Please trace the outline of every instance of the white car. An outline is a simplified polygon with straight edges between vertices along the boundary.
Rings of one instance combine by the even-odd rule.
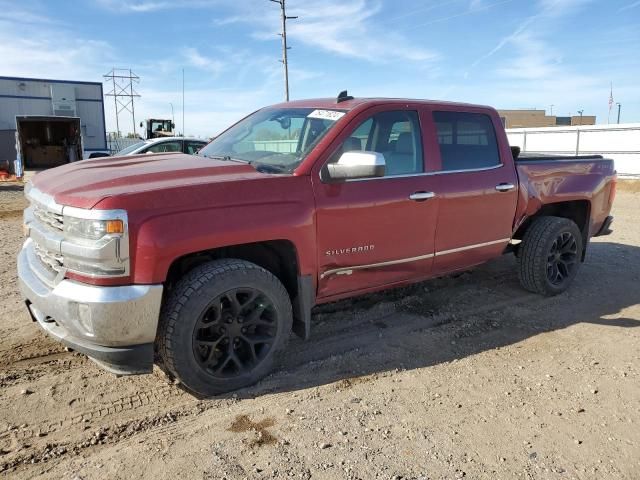
[[[122,156],[152,153],[175,152],[180,152],[188,154],[195,154],[209,142],[205,140],[193,138],[175,137],[166,137],[162,138],[156,138],[147,140],[143,140],[119,151],[113,156]]]

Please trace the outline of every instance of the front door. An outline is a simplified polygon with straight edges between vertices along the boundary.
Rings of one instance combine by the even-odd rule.
[[[335,162],[343,152],[351,150],[374,151],[384,154],[386,165],[385,177],[336,183],[325,182],[317,174],[313,177],[316,200],[318,260],[319,269],[318,297],[329,297],[417,278],[425,277],[430,274],[433,257],[437,199],[431,197],[429,177],[425,173],[425,163],[420,116],[417,109],[408,104],[401,107],[380,107],[368,110],[357,116],[338,138],[326,163]]]

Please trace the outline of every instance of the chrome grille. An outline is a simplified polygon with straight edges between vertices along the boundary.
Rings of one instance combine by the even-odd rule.
[[[36,255],[43,264],[48,268],[58,273],[64,269],[63,264],[63,259],[62,255],[51,252],[45,249],[39,245],[34,243],[34,251]]]
[[[42,206],[34,202],[33,204],[33,214],[34,218],[44,225],[57,230],[62,231],[64,226],[63,219],[63,215],[48,210]]]

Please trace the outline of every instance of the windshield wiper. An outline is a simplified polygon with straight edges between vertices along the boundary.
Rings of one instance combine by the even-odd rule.
[[[226,161],[232,161],[244,163],[251,163],[244,160],[234,158],[228,155],[207,155],[203,154],[203,156],[210,159]]]

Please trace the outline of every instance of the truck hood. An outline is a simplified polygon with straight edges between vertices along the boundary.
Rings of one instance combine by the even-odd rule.
[[[82,208],[91,208],[107,197],[200,184],[216,183],[263,177],[267,174],[257,172],[252,166],[240,162],[215,160],[200,156],[164,153],[139,155],[123,157],[108,157],[76,162],[41,172],[34,176],[32,182],[35,188],[53,197],[56,203]]]

